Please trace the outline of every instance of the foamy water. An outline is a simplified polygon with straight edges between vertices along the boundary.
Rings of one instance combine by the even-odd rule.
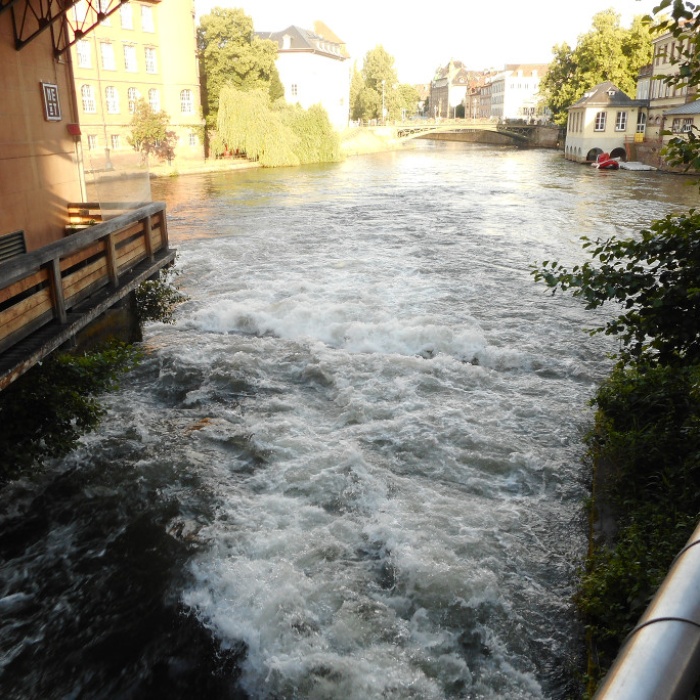
[[[579,236],[631,231],[668,211],[672,199],[658,180],[625,172],[616,181],[567,163],[556,153],[424,144],[409,152],[351,160],[338,166],[202,176],[157,184],[169,202],[171,240],[179,248],[183,287],[190,297],[173,327],[149,326],[146,362],[108,402],[107,420],[61,468],[72,474],[104,464],[114,480],[126,482],[137,504],[171,504],[152,517],[155,529],[186,550],[169,568],[167,594],[211,632],[221,654],[236,650],[238,671],[218,670],[220,687],[241,689],[251,698],[437,699],[448,698],[562,698],[572,695],[580,642],[570,599],[586,542],[582,503],[587,491],[580,437],[591,415],[587,402],[607,367],[608,339],[583,332],[599,321],[569,297],[553,297],[531,281],[529,265],[545,259],[580,261]],[[81,568],[79,555],[65,557],[75,571]],[[91,484],[90,498],[104,496]]]

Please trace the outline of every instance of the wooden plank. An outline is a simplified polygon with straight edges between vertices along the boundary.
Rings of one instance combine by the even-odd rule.
[[[104,241],[99,241],[78,252],[66,257],[61,260],[61,269],[63,272],[90,258],[100,254],[105,255],[105,245]]]
[[[53,303],[50,289],[47,287],[24,300],[0,313],[0,338],[4,338],[18,330],[44,312],[53,310]]]
[[[75,297],[89,287],[95,288],[95,283],[99,282],[98,286],[106,286],[110,281],[107,260],[104,258],[93,262],[64,277],[63,281],[64,285],[64,291],[67,308],[75,304]]]
[[[114,234],[115,244],[117,248],[127,243],[134,238],[139,238],[143,236],[144,230],[142,222],[137,222],[137,223],[122,230]]]
[[[0,290],[0,303],[4,303],[12,298],[21,294],[35,286],[40,285],[48,281],[48,272],[45,268],[28,276],[23,279]]]
[[[130,267],[136,262],[144,259],[147,257],[145,247],[142,240],[137,240],[118,250],[117,260],[119,272]]]

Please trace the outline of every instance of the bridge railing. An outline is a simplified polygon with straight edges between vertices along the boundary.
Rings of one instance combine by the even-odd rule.
[[[60,324],[66,324],[70,310],[95,292],[105,287],[119,288],[120,277],[143,260],[153,260],[157,251],[168,250],[168,236],[164,203],[155,202],[84,229],[37,250],[0,263],[0,355],[20,341],[47,324],[56,321]]]

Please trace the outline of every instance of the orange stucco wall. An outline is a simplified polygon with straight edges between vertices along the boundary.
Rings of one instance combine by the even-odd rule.
[[[68,133],[67,124],[77,122],[71,95],[70,68],[65,59],[54,60],[49,32],[45,31],[19,51],[15,51],[11,9],[0,14],[0,168],[0,235],[24,229],[28,249],[33,250],[62,237],[66,219],[66,202],[81,200],[81,178],[74,138]],[[62,118],[59,122],[45,120],[41,82],[57,84]]]

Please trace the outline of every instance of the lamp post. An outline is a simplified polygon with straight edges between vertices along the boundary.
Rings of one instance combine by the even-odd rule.
[[[384,125],[386,121],[385,97],[385,86],[386,80],[382,80],[382,120]]]

